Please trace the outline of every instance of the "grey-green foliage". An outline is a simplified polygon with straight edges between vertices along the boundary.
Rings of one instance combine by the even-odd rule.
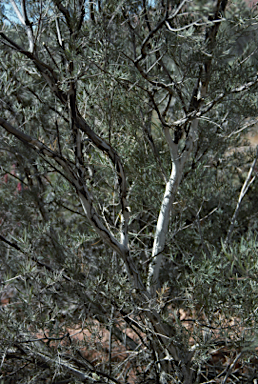
[[[55,377],[75,382],[74,374],[68,364],[93,378],[101,371],[124,383],[133,372],[136,380],[159,379],[163,369],[171,382],[187,382],[180,364],[172,360],[171,364],[160,365],[155,359],[168,359],[145,314],[155,308],[176,332],[171,340],[186,349],[196,350],[191,362],[192,382],[203,382],[205,365],[218,341],[224,344],[230,340],[232,351],[242,350],[250,360],[255,347],[257,319],[256,310],[257,283],[256,278],[257,184],[253,182],[241,206],[229,247],[222,247],[238,200],[238,196],[254,156],[253,151],[233,153],[232,148],[242,145],[241,128],[257,115],[257,41],[256,16],[242,4],[229,4],[220,24],[215,45],[211,47],[206,37],[217,2],[194,2],[185,4],[177,16],[157,30],[144,49],[139,69],[137,59],[142,53],[142,43],[148,34],[164,17],[166,10],[165,2],[159,1],[144,6],[145,2],[98,1],[98,5],[86,1],[86,13],[78,30],[80,1],[55,2],[44,3],[35,1],[27,3],[28,18],[33,22],[33,32],[37,38],[35,50],[38,59],[47,66],[46,74],[55,76],[58,89],[69,97],[70,81],[76,81],[76,97],[78,110],[97,135],[114,147],[123,162],[128,184],[128,204],[130,208],[129,235],[130,252],[144,283],[146,282],[157,220],[167,178],[171,170],[170,152],[164,134],[164,126],[181,119],[190,112],[193,92],[203,67],[212,64],[208,91],[199,109],[213,103],[209,111],[200,115],[196,145],[183,171],[182,180],[174,201],[164,254],[157,302],[140,301],[127,276],[123,262],[93,229],[83,210],[73,185],[53,159],[45,157],[43,151],[36,151],[1,128],[0,148],[1,160],[0,216],[1,224],[1,268],[2,304],[6,296],[11,302],[1,310],[1,379],[8,383],[15,379],[17,383],[38,382],[54,382]],[[21,51],[17,51],[1,36],[1,117],[65,158],[71,167],[77,167],[69,104],[58,96],[43,75],[44,71]],[[120,239],[121,209],[117,174],[110,159],[83,132],[82,137],[85,172],[83,178],[93,198],[93,205],[107,229]],[[125,327],[133,327],[126,345],[130,357],[110,360],[105,351],[111,344],[102,349],[103,359],[98,355],[97,362],[85,362],[80,353],[100,347],[102,330],[95,328],[97,323],[109,330],[113,327],[114,343],[125,343]],[[28,41],[24,28],[17,20],[4,25],[4,34],[27,51]],[[77,325],[92,331],[79,342],[69,336],[70,330]],[[186,122],[181,124],[182,135],[178,146],[183,152],[191,120],[189,116]],[[184,310],[192,325],[180,320],[179,312]],[[169,11],[172,15],[179,5],[179,1],[170,3]],[[67,14],[57,9],[62,2]],[[246,90],[233,92],[245,84]],[[208,372],[207,380],[213,378],[214,373]],[[220,366],[215,375],[224,374]],[[179,126],[171,128],[172,137]],[[44,340],[34,341],[40,335]],[[62,47],[58,36],[60,31]]]

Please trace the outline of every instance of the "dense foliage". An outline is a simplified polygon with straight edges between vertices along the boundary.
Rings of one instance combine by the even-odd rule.
[[[245,144],[245,134],[255,126],[258,113],[257,100],[257,11],[240,1],[170,1],[156,0],[115,1],[52,0],[45,1],[2,2],[1,15],[0,168],[0,237],[1,271],[0,351],[1,383],[73,383],[77,382],[154,383],[252,382],[257,376],[257,224],[257,153]]]

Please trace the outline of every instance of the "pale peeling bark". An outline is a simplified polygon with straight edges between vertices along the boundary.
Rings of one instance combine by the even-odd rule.
[[[198,119],[194,119],[191,125],[191,128],[185,144],[185,149],[180,156],[178,152],[178,144],[175,144],[171,137],[168,127],[164,129],[166,138],[170,148],[171,155],[172,169],[171,174],[166,186],[157,223],[152,253],[152,262],[150,263],[148,277],[148,290],[152,297],[155,297],[161,264],[163,256],[162,252],[164,250],[170,215],[173,202],[182,178],[184,166],[192,151],[197,135]]]
[[[206,40],[210,56],[203,64],[205,64],[200,69],[200,73],[197,85],[193,92],[188,111],[188,115],[183,118],[180,123],[174,122],[174,126],[180,125],[183,126],[184,121],[187,122],[192,119],[190,131],[185,143],[185,147],[179,158],[178,145],[172,139],[167,127],[164,128],[166,138],[170,148],[171,155],[172,169],[171,174],[166,186],[157,223],[153,247],[152,254],[152,260],[149,267],[148,282],[148,290],[154,298],[155,297],[162,259],[162,253],[164,249],[166,237],[168,230],[169,219],[172,205],[180,183],[182,178],[183,168],[191,153],[197,136],[198,120],[198,114],[201,114],[200,107],[207,93],[211,74],[211,68],[213,53],[216,42],[216,38],[221,22],[223,13],[227,5],[227,0],[217,0],[212,20],[214,23],[211,27],[207,27],[205,39]],[[211,107],[211,109],[214,104],[214,100]]]

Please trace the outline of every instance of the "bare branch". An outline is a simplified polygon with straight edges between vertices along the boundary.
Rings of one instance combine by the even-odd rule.
[[[14,0],[10,0],[10,1],[17,16],[22,24],[25,25],[25,21],[24,18],[21,13],[16,4]]]
[[[161,171],[162,178],[165,183],[167,182],[167,178],[165,170],[163,166],[157,149],[152,135],[150,126],[151,126],[152,111],[151,109],[150,116],[148,116],[149,121],[144,121],[143,112],[141,111],[143,122],[143,130],[151,148],[154,156]]]
[[[129,210],[127,202],[127,186],[126,177],[123,165],[121,160],[119,156],[112,146],[105,141],[94,132],[86,122],[80,114],[78,110],[76,110],[76,114],[75,123],[78,128],[87,134],[97,148],[106,153],[109,157],[113,164],[117,174],[120,191],[120,199],[122,211],[122,222],[121,241],[127,249],[128,245],[128,228],[129,214]]]
[[[150,24],[147,23],[148,29],[149,29],[149,33],[145,38],[142,43],[141,48],[141,53],[135,61],[135,65],[137,66],[140,61],[147,56],[146,55],[145,49],[149,41],[162,27],[168,19],[171,20],[175,18],[188,0],[183,0],[171,17],[169,17],[168,12],[169,11],[168,7],[167,7],[164,18],[151,30],[150,29]],[[145,8],[145,13],[146,11],[146,6]]]
[[[17,16],[22,24],[23,25],[25,26],[29,42],[29,51],[32,52],[33,52],[34,48],[34,39],[33,34],[32,25],[29,20],[27,15],[26,4],[26,0],[22,0],[21,3],[23,15],[22,15],[17,6],[14,0],[10,0],[10,1]]]
[[[59,11],[62,13],[65,18],[66,22],[70,32],[71,35],[74,31],[72,23],[71,16],[68,9],[64,6],[60,0],[54,0],[54,2]],[[60,45],[62,46],[61,43]]]
[[[37,56],[30,52],[25,50],[20,46],[8,37],[2,32],[0,32],[0,36],[1,36],[5,44],[6,41],[10,47],[21,53],[27,57],[33,62],[37,69],[41,74],[52,90],[60,100],[62,103],[66,105],[67,101],[67,97],[66,93],[59,88],[57,84],[58,82],[58,77],[54,70],[48,65],[41,61]]]
[[[0,125],[21,141],[39,152],[40,154],[51,158],[63,168],[66,174],[62,174],[75,188],[84,210],[93,227],[103,240],[114,250],[121,256],[126,266],[128,277],[133,280],[135,288],[140,289],[144,295],[145,290],[139,272],[130,256],[128,246],[122,240],[122,244],[118,242],[116,238],[112,235],[104,225],[93,205],[93,199],[84,182],[76,174],[73,170],[69,161],[50,149],[44,144],[38,140],[33,138],[17,129],[0,117]],[[123,171],[122,164],[120,163],[118,155],[112,149],[108,144],[101,139],[88,127],[87,130],[99,145],[101,148],[103,145],[107,153],[114,158],[114,162],[119,170]],[[122,193],[127,193],[123,189],[123,175],[120,175]],[[127,236],[127,227],[125,227],[121,229],[124,231],[121,236]],[[129,212],[124,211],[127,215],[126,219],[129,218]],[[126,199],[122,194],[123,204]],[[88,126],[85,122],[84,127]],[[122,224],[126,226],[127,222]],[[123,209],[128,209],[127,206]]]
[[[58,22],[58,18],[55,18],[56,26],[58,40],[60,47],[64,48],[64,46],[63,39],[62,39],[60,30]]]
[[[247,83],[239,87],[236,87],[226,92],[221,93],[210,102],[202,107],[201,106],[199,110],[195,110],[191,112],[190,112],[184,117],[178,120],[171,122],[171,126],[179,126],[200,117],[205,114],[209,112],[214,106],[222,101],[228,96],[232,94],[236,94],[245,92],[256,86],[258,83],[258,76],[256,76],[254,80]],[[203,99],[202,102],[203,104]]]
[[[44,42],[43,41],[43,46],[46,48],[47,52],[49,55],[53,63],[56,67],[59,72],[59,68],[55,60],[48,47],[46,43]]]
[[[73,179],[74,177],[70,161],[57,154],[57,153],[53,151],[44,144],[38,140],[30,136],[19,130],[14,127],[4,119],[0,116],[0,124],[5,130],[13,135],[25,144],[29,145],[32,148],[36,150],[41,154],[49,157],[54,159],[66,172],[66,177],[68,181],[72,184],[73,184]]]

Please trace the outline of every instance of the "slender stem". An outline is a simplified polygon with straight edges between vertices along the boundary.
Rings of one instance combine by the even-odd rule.
[[[224,246],[228,245],[231,239],[232,234],[234,229],[236,220],[240,207],[241,203],[249,188],[255,179],[257,175],[257,173],[251,178],[254,169],[257,161],[258,155],[258,145],[256,148],[256,156],[250,168],[247,176],[243,185],[241,189],[236,207],[233,215],[231,221],[226,238],[224,242]]]

